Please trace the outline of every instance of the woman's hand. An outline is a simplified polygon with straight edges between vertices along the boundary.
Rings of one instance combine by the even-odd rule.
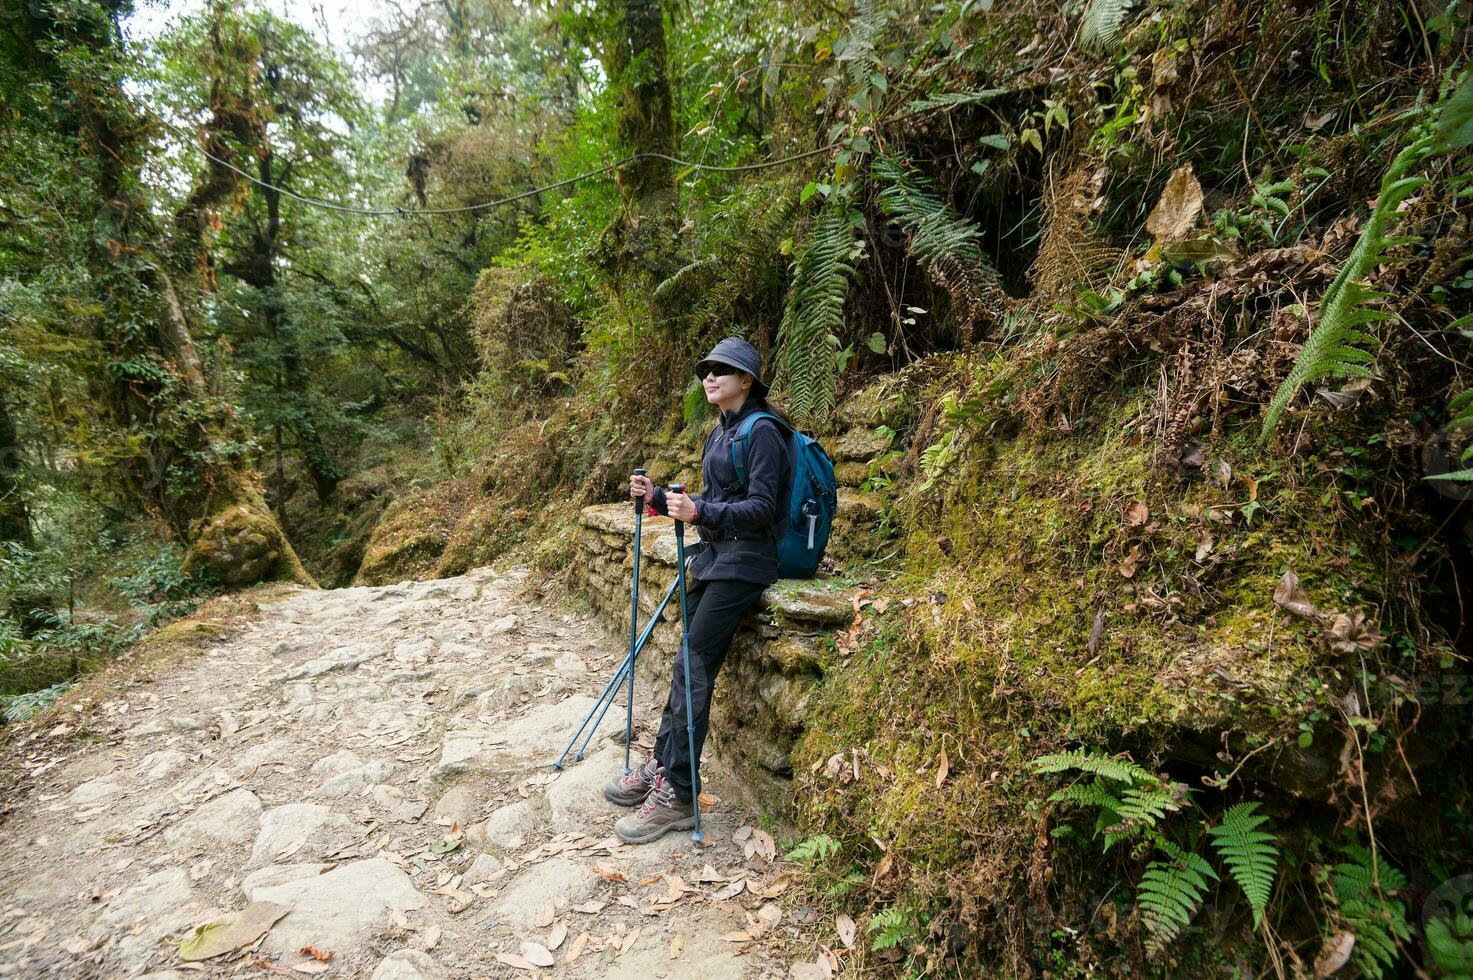
[[[630,495],[635,498],[643,497],[646,504],[652,503],[654,496],[654,483],[649,477],[641,475],[630,475]]]
[[[671,518],[679,521],[690,522],[696,517],[697,511],[693,498],[686,493],[667,493],[665,498],[668,513]]]

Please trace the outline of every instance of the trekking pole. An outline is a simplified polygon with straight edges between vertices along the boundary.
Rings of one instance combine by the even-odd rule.
[[[685,558],[683,534],[684,522],[676,519],[675,529],[677,560],[677,583],[679,590],[679,611],[681,622],[681,650],[683,661],[688,743],[690,755],[691,782],[694,813],[694,824],[691,840],[697,843],[701,843],[699,789],[696,781],[698,761],[695,755],[692,697],[692,679],[689,652],[689,627],[687,615],[687,598],[685,572]],[[685,493],[685,484],[672,484],[670,490],[676,493]]]
[[[638,629],[638,594],[639,590],[642,529],[642,519],[645,502],[643,497],[638,497],[634,502],[635,524],[632,570],[630,636],[630,667],[628,681],[626,721],[626,747],[624,771],[626,775],[631,771],[632,726],[635,674],[633,667],[633,660],[635,653],[636,634]],[[633,473],[638,476],[644,476],[647,471],[643,468],[636,468]]]
[[[663,599],[656,609],[636,645],[633,658],[627,657],[613,683],[615,691],[622,682],[625,672],[633,672],[637,667],[637,657],[646,645],[678,586],[678,580],[672,582]],[[593,710],[599,712],[599,716],[588,731],[581,746],[573,758],[575,763],[581,761],[586,753],[590,742],[607,711],[614,701],[610,696],[606,701],[601,697],[602,706],[596,704]]]
[[[612,696],[623,682],[625,671],[631,669],[634,659],[647,643],[658,621],[676,592],[677,582],[672,583],[636,643],[633,657],[628,655],[607,684],[603,691],[558,758],[550,767],[554,771],[560,770],[567,755],[602,706],[607,710],[607,705],[612,702]],[[580,762],[594,731],[590,730],[581,750],[574,760]],[[598,728],[596,722],[592,729]]]

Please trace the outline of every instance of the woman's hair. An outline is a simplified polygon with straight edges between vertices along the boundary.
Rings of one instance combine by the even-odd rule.
[[[760,410],[768,412],[777,417],[787,425],[792,426],[793,424],[791,419],[785,410],[765,396],[755,397]]]

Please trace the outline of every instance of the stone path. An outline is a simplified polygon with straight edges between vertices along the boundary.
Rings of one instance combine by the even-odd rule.
[[[555,775],[547,770],[623,655],[623,640],[571,612],[518,598],[525,575],[481,569],[461,578],[329,591],[285,590],[204,652],[144,679],[120,683],[84,716],[62,711],[6,747],[7,766],[24,777],[0,813],[0,975],[36,977],[330,976],[399,980],[517,976],[738,978],[789,975],[789,962],[815,956],[799,931],[813,910],[784,908],[789,878],[775,863],[771,835],[729,801],[737,796],[709,761],[703,847],[678,832],[636,849],[611,837],[620,810],[601,799],[602,781],[623,764],[622,710],[611,710],[584,761]],[[199,962],[180,959],[180,941],[214,919],[236,928],[206,930],[200,942],[238,943],[232,951]],[[651,722],[663,693],[645,690],[640,718]]]

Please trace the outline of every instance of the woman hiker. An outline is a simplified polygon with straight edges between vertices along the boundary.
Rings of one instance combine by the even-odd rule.
[[[706,439],[702,467],[702,490],[697,496],[665,492],[646,476],[631,476],[630,495],[643,498],[652,511],[695,526],[700,540],[688,577],[687,610],[695,755],[698,763],[707,731],[713,686],[740,620],[767,586],[778,580],[776,541],[787,502],[783,497],[791,476],[785,437],[771,420],[757,420],[747,446],[748,488],[743,491],[731,461],[730,444],[745,418],[758,410],[780,414],[766,401],[767,385],[761,380],[761,354],[743,339],[725,338],[694,368],[709,401],[720,410],[720,422]],[[667,831],[693,828],[695,795],[700,792],[699,775],[693,785],[686,712],[684,663],[676,656],[669,695],[653,751],[640,767],[610,779],[603,792],[612,803],[640,808],[616,822],[615,833],[624,843],[639,844],[653,841]]]

